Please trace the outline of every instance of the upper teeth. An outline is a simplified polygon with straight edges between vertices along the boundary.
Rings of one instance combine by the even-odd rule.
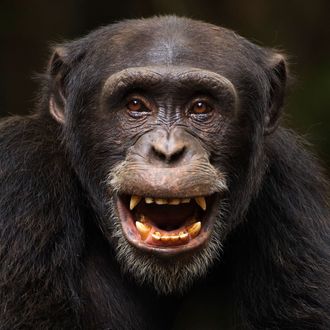
[[[130,205],[130,210],[133,210],[136,205],[141,201],[142,197],[134,195],[131,196]]]
[[[155,203],[159,205],[163,205],[167,204],[172,205],[178,205],[182,203],[190,203],[191,198],[171,198],[167,199],[165,198],[161,198],[145,197],[145,203],[148,204]],[[130,201],[130,210],[133,210],[139,203],[142,199],[142,196],[132,195]],[[201,196],[194,198],[197,204],[205,211],[206,209],[206,202],[205,197]]]
[[[195,200],[198,205],[205,211],[206,209],[206,202],[205,198],[201,196],[202,197],[196,197]]]

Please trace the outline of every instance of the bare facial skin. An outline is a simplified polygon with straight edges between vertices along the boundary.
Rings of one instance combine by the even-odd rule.
[[[159,292],[166,293],[187,289],[189,283],[204,274],[220,253],[221,241],[217,241],[212,233],[217,232],[220,236],[221,222],[217,219],[221,213],[221,203],[225,203],[223,196],[227,189],[225,173],[210,163],[208,153],[202,141],[192,133],[192,122],[199,126],[206,138],[221,128],[215,119],[222,114],[230,113],[233,118],[237,109],[237,97],[235,88],[226,78],[209,71],[191,68],[156,67],[130,68],[111,75],[105,82],[101,98],[102,112],[109,112],[109,106],[114,106],[123,118],[122,123],[129,130],[146,127],[148,131],[134,141],[125,158],[109,174],[109,190],[115,192],[113,205],[117,216],[113,222],[122,224],[115,229],[119,242],[117,246],[117,254],[123,265],[130,265],[127,269],[141,282],[150,282]],[[124,110],[121,103],[116,104],[119,95],[124,95]],[[217,100],[222,100],[221,109],[218,105]],[[173,91],[169,92],[165,86],[170,86]],[[170,274],[180,274],[180,279]],[[173,113],[168,113],[167,109],[173,109]]]

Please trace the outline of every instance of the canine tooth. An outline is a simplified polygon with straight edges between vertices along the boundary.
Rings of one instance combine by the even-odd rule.
[[[206,201],[204,197],[200,196],[201,197],[195,197],[195,200],[198,205],[205,211],[206,209]]]
[[[180,203],[180,199],[178,198],[174,198],[170,199],[168,204],[173,205],[179,205]]]
[[[145,240],[148,236],[151,229],[152,228],[148,225],[142,223],[138,221],[136,221],[136,227],[142,239]]]
[[[179,236],[180,240],[186,240],[188,237],[188,233],[186,232],[181,231],[183,232],[179,232]]]
[[[201,223],[199,220],[197,223],[196,221],[193,225],[186,227],[186,228],[188,232],[192,238],[196,237],[199,233],[201,229]]]
[[[136,195],[132,195],[130,201],[130,210],[133,210],[137,204],[141,201],[142,197]]]
[[[145,197],[145,202],[148,204],[154,203],[154,199],[151,197]]]
[[[159,205],[163,205],[168,203],[168,200],[163,198],[155,198],[155,203]]]
[[[159,241],[161,238],[161,236],[160,232],[155,232],[152,234],[152,238],[155,240]]]
[[[190,203],[190,200],[192,199],[188,198],[183,198],[182,200],[181,198],[181,203]]]

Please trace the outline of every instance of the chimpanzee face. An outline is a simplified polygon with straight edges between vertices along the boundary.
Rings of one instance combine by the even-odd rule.
[[[149,66],[141,68],[129,68],[110,76],[104,86],[102,107],[104,112],[115,111],[118,122],[114,125],[118,136],[123,132],[129,132],[131,144],[125,153],[126,158],[111,170],[110,183],[116,192],[116,205],[124,233],[128,241],[137,248],[160,257],[185,253],[201,248],[209,239],[218,209],[216,206],[227,188],[224,170],[210,163],[210,151],[219,152],[214,145],[214,137],[224,135],[235,115],[236,109],[236,92],[233,85],[226,78],[205,70],[190,68]]]
[[[64,75],[57,69],[55,76],[60,76],[57,90],[50,99],[50,108],[55,118],[63,124],[67,143],[76,170],[91,196],[91,200],[99,215],[103,232],[114,247],[122,267],[142,282],[152,283],[158,291],[166,293],[183,289],[194,279],[204,274],[219,254],[227,233],[235,225],[230,222],[230,214],[244,208],[247,201],[240,201],[238,191],[244,191],[251,169],[251,155],[255,149],[252,134],[262,134],[273,124],[276,111],[267,111],[273,107],[270,99],[271,83],[267,80],[266,63],[270,61],[266,52],[228,31],[194,21],[188,30],[182,22],[172,18],[160,23],[153,21],[154,29],[142,24],[126,23],[123,29],[104,31],[102,44],[90,42],[90,48],[81,51],[82,55]],[[63,66],[65,54],[56,58]]]

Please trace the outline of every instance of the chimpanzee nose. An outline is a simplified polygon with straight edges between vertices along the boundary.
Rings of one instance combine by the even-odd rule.
[[[157,143],[153,144],[151,148],[152,148],[153,156],[164,162],[169,163],[173,163],[180,160],[182,157],[186,149],[186,147],[183,143],[179,142],[172,141],[165,144],[156,142]]]
[[[191,163],[194,159],[208,157],[199,140],[182,127],[175,127],[169,130],[162,128],[156,128],[142,135],[131,148],[130,151],[132,157],[149,164],[149,165],[174,167],[187,165]]]
[[[153,134],[150,146],[150,152],[149,156],[154,160],[164,162],[168,164],[178,163],[184,159],[187,155],[188,147],[189,147],[187,139],[185,138],[180,129],[175,129],[168,132],[164,130],[159,130]]]

